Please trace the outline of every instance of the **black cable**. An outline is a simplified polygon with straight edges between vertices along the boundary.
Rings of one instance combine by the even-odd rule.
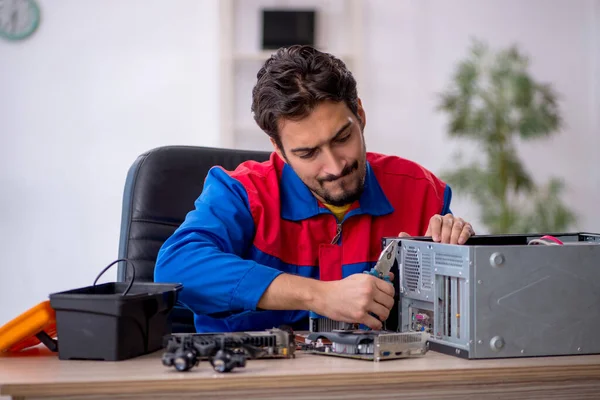
[[[129,264],[130,264],[132,268],[132,275],[131,280],[125,291],[122,294],[122,296],[125,296],[130,290],[134,282],[135,278],[135,267],[132,261],[131,261],[127,259],[117,259],[104,268],[98,275],[94,281],[93,286],[94,287],[95,287],[97,282],[102,275],[115,264],[119,262],[125,262],[126,264],[126,269]]]

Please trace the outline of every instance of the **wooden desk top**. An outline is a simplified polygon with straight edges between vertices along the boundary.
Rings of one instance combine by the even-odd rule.
[[[206,360],[189,372],[181,373],[162,365],[160,359],[162,351],[126,361],[114,362],[92,361],[60,361],[57,356],[44,348],[38,347],[19,354],[0,354],[0,394],[18,397],[35,396],[58,396],[93,394],[146,394],[146,398],[153,394],[175,391],[194,393],[218,394],[257,390],[261,391],[263,399],[268,397],[268,391],[286,397],[295,390],[309,390],[318,391],[341,389],[352,391],[369,387],[379,390],[384,387],[407,394],[414,388],[423,399],[424,390],[447,392],[448,388],[471,387],[489,392],[498,385],[502,386],[503,400],[506,389],[519,384],[522,388],[545,387],[546,394],[538,398],[546,398],[549,392],[556,393],[554,387],[568,385],[580,399],[588,391],[598,397],[600,384],[600,355],[492,360],[465,360],[431,351],[423,358],[384,361],[380,363],[327,356],[298,353],[296,359],[248,360],[246,367],[224,374],[215,373]]]

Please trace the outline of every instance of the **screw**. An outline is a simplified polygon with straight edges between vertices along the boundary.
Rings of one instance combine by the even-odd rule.
[[[474,344],[472,343],[475,341],[471,340],[469,342],[470,344]]]
[[[579,347],[578,346],[577,351],[581,351],[581,347]]]
[[[497,267],[503,264],[505,260],[504,256],[500,253],[496,252],[490,256],[490,263],[492,267]]]
[[[428,297],[430,296],[426,296],[426,299],[430,298]]]
[[[438,269],[436,268],[435,267],[434,272],[438,272]]]
[[[478,344],[482,344],[484,342],[482,340],[478,340]]]
[[[460,349],[456,349],[455,352],[458,356],[460,353]]]
[[[462,275],[462,272],[459,271],[459,275]]]
[[[522,353],[520,354],[524,354],[525,352],[525,351],[523,348],[520,352]]]
[[[482,280],[478,280],[477,282],[478,284],[482,284]]]
[[[498,351],[502,349],[504,347],[505,343],[502,337],[498,336],[494,336],[490,341],[490,346],[493,351]]]

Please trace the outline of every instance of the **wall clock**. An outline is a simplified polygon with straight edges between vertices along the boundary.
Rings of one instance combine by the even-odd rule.
[[[40,20],[40,9],[35,0],[0,0],[0,37],[10,40],[21,40],[30,36],[38,27]]]

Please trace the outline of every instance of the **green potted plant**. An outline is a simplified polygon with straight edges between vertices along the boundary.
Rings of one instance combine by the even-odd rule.
[[[518,141],[538,140],[557,133],[562,126],[557,97],[551,85],[538,82],[528,73],[528,59],[515,45],[494,53],[483,43],[475,41],[467,58],[459,63],[450,86],[440,96],[439,110],[448,114],[448,130],[450,137],[474,141],[479,157],[441,175],[453,188],[457,196],[470,196],[479,207],[482,222],[491,234],[567,231],[576,221],[576,216],[563,203],[560,198],[564,185],[560,179],[552,178],[544,185],[536,184],[518,157],[516,150]]]

